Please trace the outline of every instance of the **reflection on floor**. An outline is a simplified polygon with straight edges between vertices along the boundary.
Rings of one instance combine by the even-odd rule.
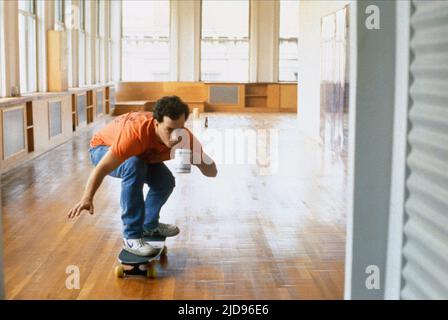
[[[222,160],[218,167],[218,177],[214,179],[203,177],[195,167],[191,175],[176,175],[176,188],[161,213],[161,221],[179,224],[182,234],[167,241],[169,250],[167,268],[159,270],[158,279],[133,278],[121,279],[115,278],[113,271],[121,245],[121,226],[119,200],[120,180],[107,177],[95,197],[95,215],[84,214],[76,221],[66,220],[66,212],[80,197],[91,168],[87,152],[89,138],[97,127],[50,152],[2,176],[2,193],[4,240],[4,254],[6,293],[8,299],[337,299],[343,298],[345,236],[346,186],[346,160],[324,152],[320,146],[298,134],[296,115],[280,114],[201,114],[201,123],[208,115],[209,132],[229,132],[233,129],[261,129],[256,133],[271,132],[271,142],[278,141],[277,147],[270,151],[277,156],[277,165],[266,166],[269,160],[262,152],[263,142],[258,145],[259,158],[256,164],[232,164],[229,156],[219,156],[220,147],[230,142],[217,134],[202,138],[206,149]],[[78,267],[80,272],[80,288],[69,290],[66,285],[70,265]]]

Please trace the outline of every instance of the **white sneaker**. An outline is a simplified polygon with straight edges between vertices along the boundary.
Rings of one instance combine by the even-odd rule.
[[[123,239],[123,249],[133,254],[140,256],[147,256],[154,255],[158,253],[158,249],[145,242],[141,238],[139,239]]]

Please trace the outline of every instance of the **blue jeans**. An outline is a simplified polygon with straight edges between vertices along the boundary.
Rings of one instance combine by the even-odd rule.
[[[123,234],[124,238],[129,239],[136,239],[142,237],[143,229],[149,230],[157,227],[159,223],[159,216],[161,208],[167,200],[175,187],[175,179],[172,173],[164,163],[156,163],[150,164],[145,162],[138,157],[134,156],[129,158],[108,175],[110,176],[122,179],[121,186],[121,193],[120,202],[122,210]],[[108,145],[88,149],[91,162],[96,166],[109,149]],[[143,187],[145,183],[150,187],[145,200],[143,193]]]

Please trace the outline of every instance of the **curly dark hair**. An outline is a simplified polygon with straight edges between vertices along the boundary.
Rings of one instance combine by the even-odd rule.
[[[185,120],[187,120],[190,112],[188,105],[181,100],[178,96],[167,96],[163,97],[156,102],[153,112],[153,116],[159,123],[163,121],[165,115],[173,120],[177,120],[183,113],[185,116]]]

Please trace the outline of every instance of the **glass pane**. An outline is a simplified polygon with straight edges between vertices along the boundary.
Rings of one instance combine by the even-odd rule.
[[[120,53],[119,55],[120,50],[120,46],[119,41],[113,41],[112,44],[112,80],[115,81],[119,81],[120,79]]]
[[[79,5],[79,26],[80,30],[85,30],[85,2],[84,0],[80,0]]]
[[[37,70],[36,66],[37,60],[36,31],[36,21],[34,17],[28,17],[28,75],[28,92],[37,92]]]
[[[247,82],[249,73],[249,1],[245,0],[231,1],[220,1],[204,0],[202,3],[202,30],[201,53],[201,80],[206,81],[224,81]]]
[[[19,10],[30,12],[30,13],[34,13],[34,0],[19,0],[18,6],[19,8]]]
[[[169,40],[167,39],[149,40],[145,39],[139,40],[123,40],[123,60],[122,77],[124,81],[169,81]]]
[[[57,0],[54,2],[55,6],[55,18],[56,22],[62,22],[63,20],[62,15],[63,17],[62,10],[62,5],[61,0]]]
[[[100,82],[103,83],[105,82],[105,58],[104,60],[105,54],[105,40],[100,40],[100,71]]]
[[[279,81],[288,81],[297,82],[298,76],[298,46],[297,39],[291,39],[287,40],[283,39],[280,39],[279,58],[280,56],[279,63]]]
[[[100,60],[103,60],[101,59],[100,58],[100,42],[101,44],[100,39],[97,38],[95,41],[95,49],[96,47],[95,54],[95,78],[97,83],[101,82],[100,81]]]
[[[280,21],[279,44],[279,81],[290,81],[297,82],[298,62],[298,28],[299,6],[298,1],[282,0],[280,3]]]
[[[169,12],[169,1],[123,1],[123,34],[122,53],[123,73],[122,78],[126,81],[167,81],[169,78],[169,58],[170,54],[169,35],[169,23],[170,19]]]
[[[123,36],[128,37],[169,37],[169,30],[170,32],[169,24],[170,20],[169,18],[170,8],[169,1],[151,1],[127,0],[123,2]]]
[[[97,2],[97,35],[100,37],[102,37],[104,33],[104,18],[103,20],[104,14],[104,2],[100,1]]]
[[[85,77],[85,35],[82,33],[80,33],[79,36],[79,84],[84,86],[86,82]]]
[[[23,14],[19,14],[19,59],[20,81],[20,92],[24,93],[28,92],[27,73],[27,53],[26,55],[27,50],[26,43],[27,45],[26,36],[26,18]]]

